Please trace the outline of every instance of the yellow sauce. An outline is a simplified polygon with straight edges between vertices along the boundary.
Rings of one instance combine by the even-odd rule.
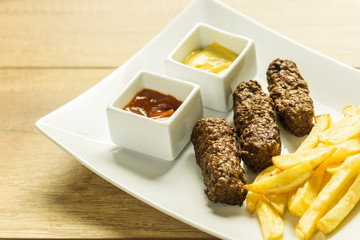
[[[218,74],[226,70],[237,57],[238,55],[235,53],[216,42],[215,42],[202,49],[196,49],[191,52],[187,55],[183,61],[184,64],[209,72]]]

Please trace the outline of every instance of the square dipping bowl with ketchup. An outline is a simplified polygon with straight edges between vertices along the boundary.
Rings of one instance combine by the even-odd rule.
[[[175,159],[188,142],[191,134],[192,128],[199,119],[203,117],[203,106],[200,91],[200,87],[196,84],[178,80],[174,78],[143,70],[138,73],[107,107],[107,115],[110,133],[112,141],[119,146],[161,159],[170,161]]]
[[[224,31],[204,23],[197,23],[171,53],[169,57],[165,59],[165,67],[168,75],[190,82],[200,85],[204,106],[223,112],[229,111],[232,106],[232,93],[241,81],[247,81],[256,75],[256,60],[254,44],[252,39]]]

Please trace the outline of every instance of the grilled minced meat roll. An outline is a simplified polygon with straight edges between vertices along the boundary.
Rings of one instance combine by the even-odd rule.
[[[295,63],[290,60],[283,60],[278,58],[271,62],[266,73],[267,74],[268,88],[270,95],[274,102],[276,111],[280,121],[284,128],[297,136],[303,136],[309,134],[313,126],[314,109],[312,100],[309,95],[309,91],[307,83],[301,75]]]
[[[233,94],[233,100],[234,122],[239,139],[241,148],[240,156],[246,165],[254,172],[259,172],[272,165],[272,157],[281,154],[281,144],[279,128],[275,121],[274,106],[272,99],[262,91],[260,84],[257,81],[251,80],[250,81],[240,83]]]
[[[194,126],[191,137],[191,141],[194,146],[196,160],[201,170],[206,188],[205,193],[210,201],[234,205],[241,205],[246,198],[247,192],[243,187],[246,182],[245,172],[240,164],[241,162],[239,154],[239,150],[234,129],[227,121],[221,118],[206,118],[198,121]]]

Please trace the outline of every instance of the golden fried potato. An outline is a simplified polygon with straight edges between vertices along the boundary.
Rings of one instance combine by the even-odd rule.
[[[268,201],[278,213],[282,216],[284,215],[286,209],[288,198],[288,194],[281,194],[277,195],[264,195],[265,197]]]
[[[263,237],[266,240],[276,240],[281,239],[284,231],[284,227],[283,222],[281,217],[276,210],[274,210],[272,206],[264,198],[260,198],[257,204],[256,210],[261,227],[262,231]]]
[[[346,118],[346,116],[351,116],[356,114],[356,108],[352,105],[348,105],[346,106],[342,109],[343,113],[343,114]]]
[[[323,180],[321,184],[320,191],[325,187],[323,186],[327,186],[326,185],[330,180],[333,175],[333,174],[326,171],[325,172],[323,178]]]
[[[250,192],[247,194],[246,201],[246,205],[249,212],[251,214],[255,211],[256,205],[259,198],[263,195],[252,192]],[[264,180],[277,173],[278,169],[274,166],[270,166],[259,173],[257,177],[255,178],[254,183]]]
[[[244,188],[250,191],[256,192],[256,193],[268,195],[273,194],[281,194],[288,193],[294,190],[298,187],[302,185],[307,179],[311,177],[312,174],[317,167],[321,162],[316,159],[316,160],[307,161],[285,170],[277,174],[263,180],[254,182],[254,183],[248,185],[244,185]]]
[[[304,185],[299,188],[289,197],[288,204],[288,208],[289,210],[293,215],[301,217],[308,208],[317,195],[320,190],[324,175],[326,166],[326,164],[324,163],[318,167],[315,171],[313,175],[304,183]]]
[[[274,166],[270,166],[265,169],[259,173],[257,177],[255,178],[254,183],[257,182],[262,181],[272,176],[277,174],[282,171],[278,169],[273,165]]]
[[[327,159],[329,164],[344,161],[347,157],[355,154],[360,152],[360,139],[352,139],[344,142],[340,144],[326,147],[318,148],[314,148],[309,150],[305,150],[301,152],[296,152],[291,154],[276,156],[272,158],[272,160],[275,166],[280,169],[283,170],[290,168],[300,163],[303,163],[307,161],[315,161],[322,162]]]
[[[306,150],[311,149],[317,146],[319,142],[319,134],[323,132],[330,127],[331,122],[331,118],[329,114],[325,114],[323,115],[315,116],[315,124],[312,129],[308,136],[306,138],[301,144],[296,151],[296,152],[300,152]]]
[[[343,220],[350,212],[359,201],[360,197],[360,175],[358,175],[354,182],[346,193],[333,208],[324,215],[316,224],[316,228],[325,234],[329,234],[338,227],[338,226]]]
[[[339,144],[349,139],[351,139],[356,138],[360,136],[360,114],[356,113],[358,114],[347,116],[345,117],[325,131],[319,135],[319,141],[325,143],[325,145],[330,145]]]
[[[246,197],[246,205],[247,209],[250,214],[254,214],[252,213],[256,210],[256,206],[258,201],[261,197],[261,195],[253,192],[248,192],[247,196]]]
[[[301,152],[297,152],[285,155],[273,156],[272,160],[275,166],[280,169],[283,170],[289,169],[299,164],[302,164],[306,162],[315,161],[318,165],[330,157],[337,149],[337,147],[333,146],[329,146],[331,147],[317,148],[312,149],[308,150],[305,150]]]
[[[244,188],[250,191],[247,200],[248,209],[250,213],[257,211],[263,233],[264,239],[276,239],[281,237],[283,232],[283,223],[281,218],[287,206],[292,214],[300,217],[294,233],[302,240],[310,239],[316,229],[320,229],[319,234],[329,234],[338,226],[360,200],[360,108],[350,105],[343,108],[344,118],[335,124],[329,115],[315,116],[315,125],[308,136],[294,153],[271,158],[275,165],[262,171],[252,184],[245,185]]]
[[[327,172],[331,174],[333,174],[339,169],[343,162],[341,161],[338,162],[327,164],[326,171]]]
[[[328,164],[333,164],[338,162],[342,162],[348,157],[355,154],[360,152],[360,139],[358,138],[356,139],[351,139],[344,142],[338,145],[335,145],[337,149],[334,153],[328,160]]]
[[[328,207],[332,204],[334,200],[344,188],[348,188],[351,184],[351,180],[354,179],[354,176],[357,176],[360,170],[360,154],[358,154],[347,158],[336,173],[332,176],[330,180],[324,187],[300,219],[296,227],[295,232],[299,239],[303,240],[310,239],[314,232],[317,221],[325,214]]]
[[[246,199],[246,206],[250,214],[251,214],[255,211],[256,207],[256,205],[260,197],[263,195],[252,192],[248,192]],[[270,166],[259,173],[257,177],[255,178],[254,183],[259,181],[262,180],[269,178],[271,175],[276,174],[277,170],[278,169],[274,166]]]

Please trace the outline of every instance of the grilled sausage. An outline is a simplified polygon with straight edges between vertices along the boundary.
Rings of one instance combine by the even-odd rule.
[[[239,147],[237,143],[234,128],[225,120],[221,118],[206,118],[198,121],[194,126],[191,137],[191,141],[194,146],[196,161],[200,168],[206,188],[205,193],[210,201],[234,205],[239,205],[241,206],[246,197],[247,192],[243,187],[246,182],[246,177],[245,172],[241,165],[241,161],[239,155]]]
[[[270,95],[274,102],[276,111],[280,121],[284,128],[297,136],[303,136],[310,133],[313,126],[314,109],[312,100],[309,95],[309,91],[307,83],[301,75],[295,63],[290,60],[283,60],[278,58],[271,62],[266,72],[268,84],[268,88]]]
[[[233,100],[234,122],[239,139],[241,147],[240,155],[245,164],[254,172],[259,172],[272,165],[272,157],[281,154],[281,144],[279,128],[275,121],[274,106],[272,99],[262,91],[260,84],[257,81],[251,80],[247,82],[240,83],[233,94]]]

